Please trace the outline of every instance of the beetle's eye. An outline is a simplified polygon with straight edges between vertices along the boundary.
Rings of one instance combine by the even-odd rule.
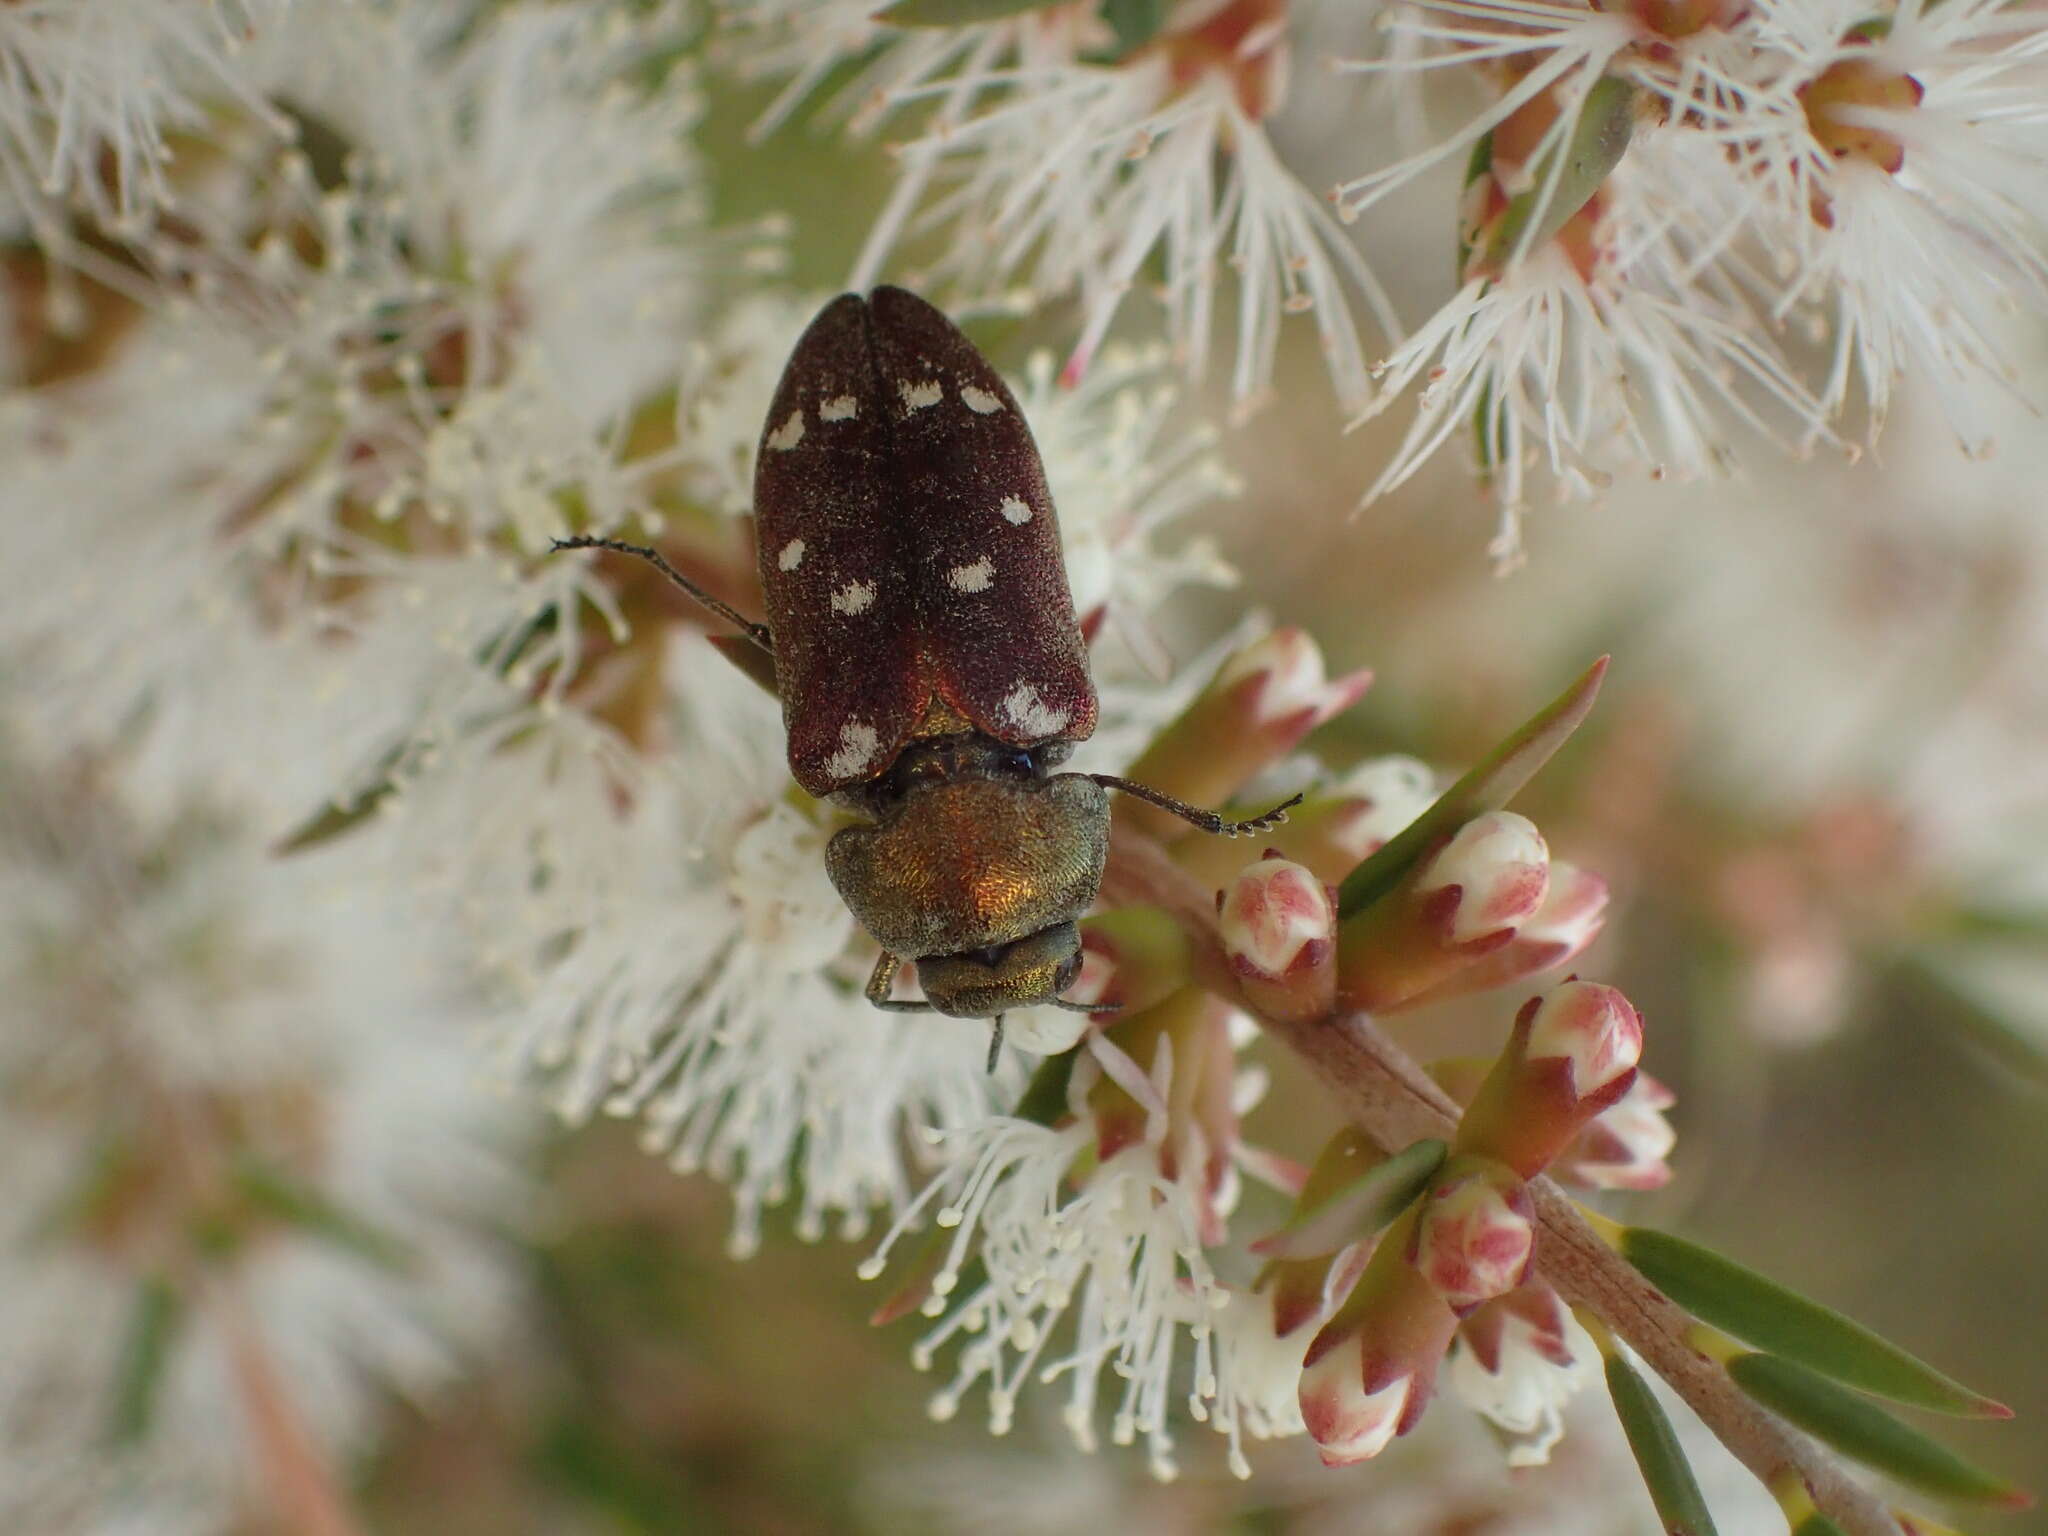
[[[1035,757],[1029,748],[1014,748],[997,757],[996,766],[1003,772],[1017,776],[1034,776],[1037,769]]]
[[[1077,979],[1083,964],[1082,956],[1077,953],[1063,961],[1056,973],[1053,994],[1057,996],[1063,993]]]

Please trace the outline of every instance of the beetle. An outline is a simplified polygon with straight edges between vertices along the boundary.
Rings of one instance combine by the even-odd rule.
[[[1300,795],[1252,820],[1232,821],[1113,775],[1053,772],[1096,727],[1097,705],[1040,457],[1022,412],[1000,376],[942,312],[906,290],[886,286],[830,301],[797,341],[767,413],[755,466],[755,533],[767,623],[757,623],[689,580],[653,548],[586,534],[554,541],[556,549],[603,548],[640,557],[768,654],[784,716],[790,771],[804,791],[850,810],[857,819],[830,838],[825,862],[836,891],[882,952],[865,990],[874,1006],[994,1019],[989,1065],[999,1056],[1003,1012],[1035,1003],[1106,1012],[1061,998],[1082,965],[1077,920],[1095,900],[1108,856],[1111,789],[1142,797],[1211,833],[1236,836],[1276,825]],[[924,1001],[891,998],[896,973],[915,961]]]

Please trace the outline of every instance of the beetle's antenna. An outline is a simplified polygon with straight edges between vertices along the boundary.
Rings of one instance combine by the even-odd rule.
[[[560,551],[584,548],[596,548],[634,555],[653,564],[675,585],[704,607],[726,620],[772,657],[773,649],[770,633],[766,625],[749,620],[737,610],[680,573],[654,548],[602,537],[578,535],[563,539],[552,540],[553,550]]]
[[[993,1074],[998,1063],[1003,1040],[1003,1015],[999,1014],[994,1017],[992,1031],[986,1065],[986,1073]]]
[[[1304,795],[1299,792],[1258,817],[1237,821],[1226,821],[1218,813],[1197,807],[1150,787],[1110,775],[1094,774],[1064,775],[1082,777],[1109,788],[1123,791],[1171,813],[1210,834],[1235,837],[1262,832],[1285,821],[1287,811],[1302,802]]]

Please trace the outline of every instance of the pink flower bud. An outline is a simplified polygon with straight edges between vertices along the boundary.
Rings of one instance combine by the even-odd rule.
[[[1128,768],[1129,777],[1201,806],[1223,805],[1271,763],[1291,751],[1307,733],[1353,704],[1370,683],[1370,673],[1360,672],[1329,680],[1316,642],[1300,629],[1282,628],[1238,651],[1207,687]],[[1189,834],[1187,825],[1155,807],[1127,800],[1118,812],[1166,843]]]
[[[1562,861],[1550,863],[1544,902],[1530,918],[1518,926],[1511,941],[1471,963],[1415,1001],[1434,1002],[1504,986],[1569,963],[1594,941],[1603,927],[1609,892],[1602,877]]]
[[[1229,889],[1218,917],[1225,952],[1255,1007],[1270,1015],[1313,1017],[1329,1011],[1335,988],[1334,949],[1335,907],[1327,887],[1306,867],[1270,856],[1245,868]]]
[[[1529,1023],[1522,1055],[1530,1062],[1559,1057],[1570,1063],[1572,1088],[1582,1099],[1595,1094],[1635,1068],[1643,1049],[1641,1015],[1617,989],[1601,984],[1570,980],[1553,989],[1542,1001]]]
[[[1223,691],[1254,678],[1258,682],[1247,698],[1254,724],[1267,725],[1296,717],[1305,711],[1325,721],[1361,695],[1370,674],[1353,674],[1331,684],[1320,648],[1306,631],[1288,625],[1275,630],[1241,650],[1220,670],[1213,687]]]
[[[1602,1189],[1648,1190],[1662,1187],[1672,1176],[1666,1159],[1675,1144],[1675,1132],[1662,1113],[1675,1103],[1675,1097],[1666,1086],[1646,1073],[1639,1073],[1627,1094],[1593,1120],[1559,1158],[1552,1170],[1558,1179]]]
[[[1549,1165],[1596,1117],[1622,1099],[1635,1081],[1642,1044],[1641,1016],[1620,992],[1608,986],[1571,979],[1522,1006],[1507,1046],[1474,1093],[1461,1120],[1453,1152],[1494,1158],[1529,1179]]]
[[[1467,945],[1488,939],[1502,930],[1513,929],[1538,914],[1547,892],[1549,859],[1546,843],[1533,823],[1514,813],[1495,810],[1468,821],[1420,872],[1414,889],[1425,898],[1455,888],[1457,895],[1445,916],[1445,937],[1452,945]]]
[[[1534,1246],[1535,1221],[1526,1185],[1511,1169],[1488,1160],[1472,1159],[1446,1169],[1432,1184],[1420,1210],[1411,1262],[1455,1313],[1462,1315],[1485,1302],[1514,1290],[1524,1279]]]
[[[1440,849],[1380,898],[1344,921],[1339,938],[1339,997],[1344,1006],[1382,1012],[1411,1006],[1446,988],[1478,960],[1513,943],[1520,925],[1541,909],[1548,887],[1548,852],[1540,833],[1525,817],[1494,810],[1467,821]]]
[[[1298,1397],[1303,1418],[1326,1466],[1350,1465],[1377,1456],[1396,1436],[1409,1409],[1415,1378],[1403,1375],[1372,1392],[1361,1386],[1356,1351],[1342,1348],[1326,1354],[1303,1370]]]

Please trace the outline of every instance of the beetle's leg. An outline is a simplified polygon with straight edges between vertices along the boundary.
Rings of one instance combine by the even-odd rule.
[[[994,1017],[992,1031],[986,1065],[986,1072],[992,1074],[997,1066],[1003,1041],[1003,1015],[999,1014]]]
[[[731,623],[763,650],[774,655],[770,632],[766,625],[748,619],[737,610],[680,573],[654,548],[601,537],[579,535],[551,541],[556,551],[584,548],[600,548],[634,555],[652,563],[675,585],[704,607]]]
[[[1075,776],[1089,779],[1105,787],[1125,792],[1167,811],[1208,833],[1231,837],[1256,834],[1285,821],[1287,811],[1302,802],[1305,796],[1299,792],[1258,817],[1237,821],[1226,821],[1218,813],[1199,808],[1150,787],[1110,775],[1083,774]]]
[[[895,976],[901,965],[901,960],[885,950],[878,959],[865,988],[865,996],[874,1007],[886,1011],[916,1012],[931,1011],[932,1005],[926,1000],[897,1000],[890,996]]]

